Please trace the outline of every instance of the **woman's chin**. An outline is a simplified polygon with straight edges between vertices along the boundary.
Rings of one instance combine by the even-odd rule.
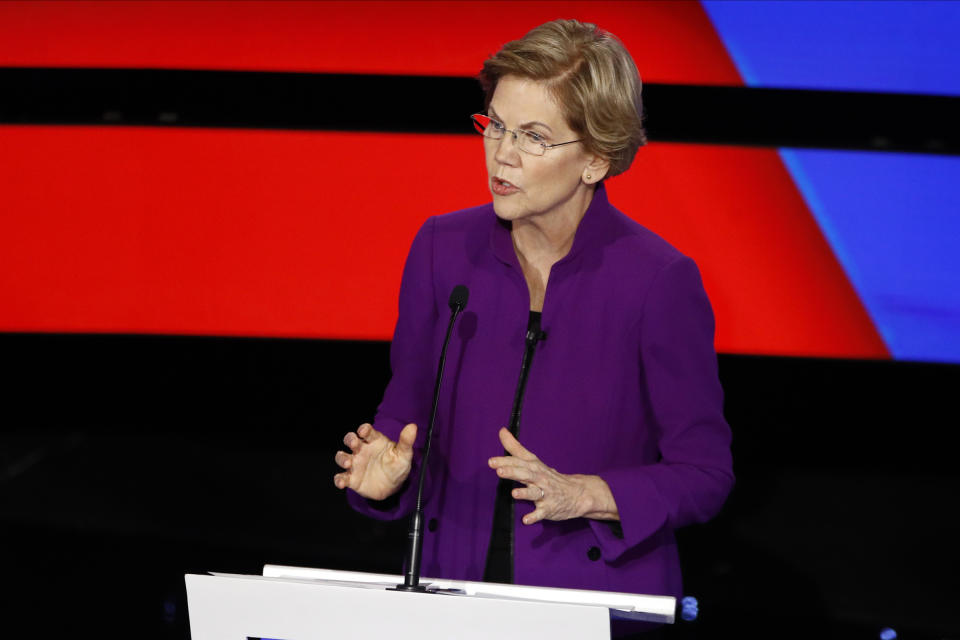
[[[502,198],[494,196],[493,201],[494,211],[498,218],[505,221],[512,221],[523,217],[524,213],[523,209],[509,202],[504,202]]]

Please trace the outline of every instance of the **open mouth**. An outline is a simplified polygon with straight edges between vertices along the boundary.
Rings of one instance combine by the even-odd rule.
[[[493,177],[491,181],[493,192],[498,195],[508,195],[516,192],[520,190],[516,185],[502,178],[497,177]]]

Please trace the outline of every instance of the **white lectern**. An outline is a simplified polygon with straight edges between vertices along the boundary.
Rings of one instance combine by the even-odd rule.
[[[420,582],[438,593],[397,592],[386,589],[404,581],[401,576],[266,565],[263,576],[225,574],[185,575],[192,640],[244,640],[248,638],[268,638],[284,640],[310,640],[326,638],[380,638],[422,640],[426,638],[556,640],[608,640],[610,616],[664,623],[674,622],[675,599],[671,597],[508,585],[424,578]]]

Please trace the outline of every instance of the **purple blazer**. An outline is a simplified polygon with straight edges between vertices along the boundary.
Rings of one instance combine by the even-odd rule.
[[[610,205],[601,184],[577,231],[570,252],[551,269],[541,319],[547,339],[538,345],[528,379],[518,440],[548,465],[563,473],[599,474],[609,484],[621,515],[622,537],[606,522],[584,519],[523,525],[520,518],[534,507],[518,500],[515,515],[514,578],[522,584],[680,596],[682,585],[674,529],[715,516],[733,485],[729,427],[722,416],[722,394],[713,344],[714,318],[694,262]],[[497,479],[486,460],[503,453],[497,431],[507,424],[517,383],[529,313],[529,293],[508,230],[489,204],[428,219],[416,236],[406,262],[400,291],[399,316],[391,349],[392,376],[373,424],[393,440],[406,422],[418,423],[418,447],[426,434],[437,363],[449,317],[448,298],[455,285],[466,284],[471,296],[451,339],[428,472],[422,575],[480,581],[491,534]],[[398,500],[377,503],[347,492],[354,509],[379,519],[394,519],[412,512],[419,464],[415,457],[414,469]]]

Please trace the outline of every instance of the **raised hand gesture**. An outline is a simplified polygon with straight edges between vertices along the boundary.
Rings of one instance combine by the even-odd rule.
[[[334,482],[337,488],[342,489],[350,488],[365,498],[380,500],[387,498],[397,492],[410,473],[413,456],[413,447],[417,432],[417,425],[408,423],[401,432],[396,443],[366,423],[357,428],[357,432],[348,432],[342,440],[351,452],[338,451],[334,460],[344,471],[334,476]]]

